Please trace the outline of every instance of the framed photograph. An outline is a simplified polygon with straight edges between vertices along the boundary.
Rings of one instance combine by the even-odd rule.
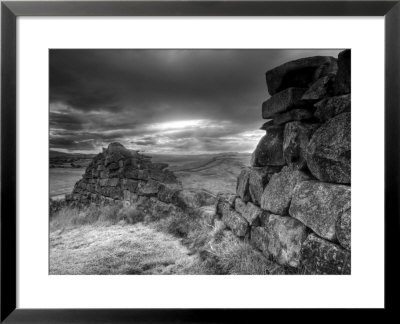
[[[91,2],[69,1],[2,1],[1,12],[1,320],[8,323],[31,322],[219,322],[234,321],[240,311],[261,315],[270,309],[394,309],[393,293],[398,281],[394,264],[399,230],[399,132],[399,62],[400,4],[396,1],[159,1]]]

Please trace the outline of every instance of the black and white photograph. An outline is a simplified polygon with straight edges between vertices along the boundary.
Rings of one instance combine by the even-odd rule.
[[[49,275],[351,275],[351,49],[49,49]]]

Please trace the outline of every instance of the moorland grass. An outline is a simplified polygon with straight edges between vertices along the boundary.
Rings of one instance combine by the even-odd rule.
[[[50,218],[50,273],[65,274],[250,274],[248,275],[278,273],[282,272],[282,268],[277,266],[258,251],[253,248],[248,241],[235,237],[219,219],[212,224],[208,223],[191,212],[179,212],[160,219],[157,215],[148,215],[134,205],[126,207],[121,204],[107,206],[99,206],[93,205],[83,209],[64,207]]]

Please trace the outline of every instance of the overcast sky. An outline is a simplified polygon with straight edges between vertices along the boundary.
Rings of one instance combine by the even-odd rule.
[[[97,152],[112,142],[117,141],[129,148],[151,153],[189,154],[211,152],[252,152],[265,132],[257,129],[262,125],[261,103],[269,97],[265,80],[265,71],[291,60],[314,55],[329,55],[337,57],[340,50],[50,50],[50,149],[68,152]]]

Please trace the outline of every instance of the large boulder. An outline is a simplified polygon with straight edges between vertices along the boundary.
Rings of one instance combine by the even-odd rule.
[[[268,182],[273,174],[279,172],[281,169],[281,167],[271,166],[264,167],[254,167],[250,168],[249,183],[249,190],[252,202],[260,206],[261,201],[261,197],[265,187]]]
[[[311,101],[315,102],[316,101],[320,100],[325,97],[329,96],[332,92],[333,83],[334,77],[334,75],[330,74],[332,75],[324,76],[323,78],[319,79],[313,84],[311,86],[302,96],[302,100]]]
[[[351,113],[343,113],[331,119],[316,130],[308,144],[306,152],[306,157],[307,165],[313,175],[320,180],[328,182],[348,184],[351,182]]]
[[[289,167],[284,167],[281,172],[274,174],[271,178],[264,191],[262,195],[261,202],[261,208],[263,209],[279,215],[287,215],[290,204],[295,187],[298,183],[309,179],[309,176],[305,173],[301,171],[293,169]]]
[[[292,267],[298,267],[300,264],[302,242],[307,238],[308,231],[306,227],[300,222],[292,217],[275,215],[271,214],[269,218],[267,229],[269,238],[268,247],[268,251],[280,265],[288,265]]]
[[[275,125],[282,125],[292,121],[310,120],[314,117],[313,112],[307,109],[294,109],[280,114],[278,114],[273,117],[273,121]]]
[[[223,211],[222,216],[222,220],[227,227],[231,229],[231,230],[236,236],[241,237],[245,237],[248,233],[249,229],[249,225],[247,221],[237,212],[231,208],[224,208]]]
[[[244,168],[240,173],[237,179],[236,192],[239,197],[245,202],[246,202],[250,201],[249,182],[250,173],[250,169],[248,168]]]
[[[339,242],[341,246],[350,251],[351,249],[351,208],[350,208],[340,215],[341,216],[337,219],[336,226],[336,235]]]
[[[338,54],[338,69],[334,86],[334,91],[336,95],[342,94],[346,94],[351,92],[351,50],[347,49]]]
[[[314,56],[291,61],[286,63],[266,72],[266,82],[268,87],[268,91],[271,95],[290,87],[308,87],[318,79],[330,73],[335,73],[337,69],[336,58],[325,56]]]
[[[351,254],[347,251],[332,243],[324,240],[314,234],[310,234],[304,242],[301,251],[301,263],[306,274],[351,274]]]
[[[284,130],[283,153],[285,160],[288,165],[298,169],[303,169],[306,165],[306,149],[310,139],[315,130],[321,125],[317,124],[308,124],[295,121],[286,124]]]
[[[288,88],[274,95],[267,100],[262,104],[262,118],[268,119],[280,113],[285,112],[296,107],[304,106],[307,103],[301,100],[303,95],[307,89],[305,88]]]
[[[275,126],[269,127],[266,131],[266,135],[263,136],[257,146],[253,154],[251,164],[256,167],[273,166],[282,166],[286,163],[283,157],[283,136],[284,126]]]
[[[317,118],[322,122],[325,122],[334,117],[342,113],[351,111],[351,95],[349,94],[342,95],[326,98],[318,102],[314,105],[316,108],[314,115]]]
[[[289,214],[300,221],[308,227],[312,229],[315,233],[324,238],[332,241],[336,241],[336,222],[344,213],[348,211],[351,205],[351,186],[333,184],[316,181],[305,181],[298,183],[295,189],[289,211]]]

